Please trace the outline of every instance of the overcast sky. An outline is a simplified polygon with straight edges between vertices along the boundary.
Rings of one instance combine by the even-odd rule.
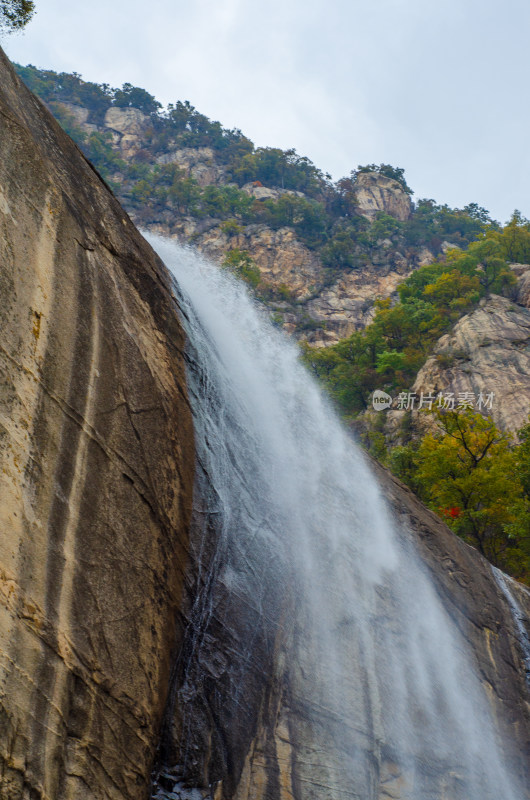
[[[530,2],[523,0],[417,0],[113,0],[92,0],[88,3],[74,3],[70,0],[36,0],[37,15],[22,35],[9,36],[2,44],[13,61],[61,71],[78,71],[85,79],[117,86],[129,82],[147,89],[164,103],[187,99],[204,114],[228,127],[238,127],[258,145],[293,147],[337,180],[359,164],[383,162],[402,167],[416,198],[427,197],[458,207],[476,201],[503,222],[515,207],[530,217],[529,78]]]

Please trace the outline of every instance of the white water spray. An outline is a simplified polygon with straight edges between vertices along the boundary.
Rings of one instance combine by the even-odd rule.
[[[295,628],[303,631],[293,646],[293,682],[300,697],[326,722],[319,775],[327,791],[308,790],[307,797],[375,799],[381,797],[464,800],[520,800],[525,796],[509,776],[488,702],[465,641],[440,600],[409,539],[399,531],[361,454],[346,434],[318,387],[299,362],[296,347],[269,323],[240,284],[194,252],[157,237],[147,236],[177,280],[195,365],[191,379],[199,464],[212,481],[211,497],[200,502],[221,520],[215,574],[201,576],[202,585],[213,579],[239,594],[249,573],[254,581],[253,611],[263,611],[262,593],[274,582],[275,563],[288,563],[299,591]],[[201,626],[218,610],[203,606]],[[248,664],[252,661],[252,636],[248,642]],[[185,685],[179,703],[194,689]],[[192,714],[186,722],[191,736]],[[385,780],[388,794],[380,789]]]

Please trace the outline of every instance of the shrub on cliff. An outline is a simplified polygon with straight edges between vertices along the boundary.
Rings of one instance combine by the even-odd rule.
[[[356,170],[351,173],[351,177],[354,178],[361,173],[375,173],[394,180],[399,183],[404,191],[408,194],[413,194],[412,190],[407,183],[404,176],[404,169],[387,164],[382,163],[380,164],[359,165]]]
[[[234,180],[241,185],[253,181],[259,181],[267,186],[283,188],[302,192],[311,196],[319,196],[324,191],[329,176],[325,176],[309,159],[298,155],[294,149],[282,150],[278,148],[264,147],[247,154],[234,164],[231,171]]]
[[[498,243],[503,257],[513,263],[521,263],[525,264],[530,263],[530,221],[523,217],[519,211],[515,210],[506,226],[501,230],[493,230],[488,233],[488,237]]]
[[[390,454],[389,465],[394,473],[410,486],[430,508],[438,514],[459,536],[479,550],[490,562],[522,580],[530,581],[530,484],[528,480],[529,444],[530,439],[524,432],[522,445],[514,446],[511,435],[500,431],[491,419],[469,410],[446,412],[437,410],[436,414],[437,430],[423,437],[419,445],[396,448]]]
[[[162,104],[144,89],[134,86],[129,83],[124,83],[122,89],[115,89],[113,95],[113,105],[119,107],[132,107],[138,109],[146,114],[156,113],[162,108]]]

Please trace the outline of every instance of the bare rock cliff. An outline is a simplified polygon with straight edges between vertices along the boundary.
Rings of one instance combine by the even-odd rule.
[[[181,356],[183,341],[166,270],[81,153],[18,79],[0,50],[0,770],[1,800],[88,800],[129,800],[148,797],[152,763],[168,689],[172,655],[180,637],[179,613],[185,564],[194,462],[193,438]]]
[[[418,374],[413,389],[417,394],[433,392],[453,393],[456,399],[465,392],[477,399],[481,394],[485,397],[492,394],[491,413],[494,420],[502,429],[516,431],[527,422],[530,406],[530,310],[503,297],[492,295],[481,302],[481,306],[458,321],[451,332],[441,337],[435,347],[434,355],[429,358]]]
[[[383,212],[403,221],[410,217],[412,205],[409,195],[404,190],[398,181],[378,174],[370,173],[361,173],[357,176],[355,196],[359,213],[370,219],[374,219],[379,212]]]

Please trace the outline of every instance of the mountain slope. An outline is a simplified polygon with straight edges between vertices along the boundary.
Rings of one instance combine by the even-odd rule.
[[[412,204],[402,170],[385,165],[362,167],[335,184],[314,165],[294,151],[255,147],[240,131],[223,129],[219,122],[212,122],[187,102],[179,101],[165,110],[145,90],[125,84],[122,91],[82,81],[78,76],[59,74],[30,67],[17,67],[20,75],[45,102],[110,183],[137,224],[192,243],[216,259],[250,257],[260,271],[259,293],[270,307],[276,321],[293,334],[319,346],[332,343],[361,327],[370,319],[374,298],[387,296],[405,276],[420,265],[431,262],[451,244],[466,246],[490,221],[486,211],[473,204],[461,210],[436,205],[431,199]]]

